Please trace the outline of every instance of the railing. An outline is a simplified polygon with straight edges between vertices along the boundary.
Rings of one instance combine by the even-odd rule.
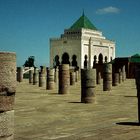
[[[34,67],[29,68],[31,67],[25,67],[23,70],[23,74],[24,74],[30,71],[30,70],[34,70]]]

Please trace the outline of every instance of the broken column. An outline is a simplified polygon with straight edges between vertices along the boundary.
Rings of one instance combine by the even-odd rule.
[[[119,72],[119,84],[123,83],[122,82],[122,71],[120,67]]]
[[[140,64],[137,64],[135,72],[135,76],[136,84],[137,91],[138,103],[138,121],[140,125]]]
[[[91,103],[95,102],[96,86],[96,69],[81,69],[81,102],[84,103]]]
[[[34,67],[33,80],[33,85],[37,85],[38,81],[38,72],[37,67]]]
[[[101,83],[101,72],[97,72],[96,81],[96,83],[100,85]]]
[[[76,75],[74,71],[70,72],[70,85],[75,85]]]
[[[48,69],[47,72],[47,84],[45,85],[47,85],[46,89],[51,90],[55,88],[54,77],[54,69]]]
[[[33,83],[33,70],[30,70],[29,73],[29,83]]]
[[[79,80],[79,70],[76,70],[75,73],[75,82],[78,82]]]
[[[23,68],[21,67],[17,67],[17,80],[18,82],[22,82],[23,80]]]
[[[59,66],[59,92],[57,93],[62,94],[68,94],[69,93],[70,81],[70,74],[69,70],[70,72],[69,68],[69,64],[63,64]]]
[[[14,132],[14,103],[15,99],[16,85],[16,54],[11,52],[0,52],[0,140],[13,140]]]
[[[40,66],[41,69],[39,73],[39,87],[44,87],[46,84],[46,67],[44,66]]]
[[[122,81],[124,82],[126,80],[126,76],[125,65],[122,67]]]
[[[54,80],[56,84],[58,84],[58,80],[59,76],[58,77],[59,69],[56,67],[54,75]]]
[[[112,64],[108,63],[106,63],[104,64],[103,73],[103,91],[110,91],[112,87]]]
[[[118,86],[119,82],[119,73],[115,72],[113,75],[113,81],[112,85],[114,86]]]

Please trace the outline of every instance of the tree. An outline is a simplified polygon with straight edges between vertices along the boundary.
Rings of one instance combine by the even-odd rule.
[[[34,67],[35,65],[34,66],[35,57],[34,56],[30,56],[29,58],[28,56],[28,60],[26,60],[23,66],[26,67]]]

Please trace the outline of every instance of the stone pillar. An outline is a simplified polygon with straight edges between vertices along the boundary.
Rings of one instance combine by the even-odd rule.
[[[76,76],[74,71],[72,72],[70,72],[70,85],[75,85]]]
[[[79,80],[79,71],[77,69],[75,72],[75,82],[78,82]]]
[[[51,90],[55,88],[54,77],[54,69],[48,69],[47,74],[47,85],[46,89]]]
[[[46,83],[46,67],[44,66],[40,66],[39,79],[39,87],[45,87]]]
[[[29,73],[29,83],[33,83],[33,70],[30,70]]]
[[[89,43],[88,55],[89,57],[89,63],[88,67],[90,70],[91,67],[91,63],[92,65],[91,61],[92,63],[91,54],[91,38],[90,36]]]
[[[36,67],[34,68],[33,79],[33,85],[37,85],[38,81],[38,71]]]
[[[58,78],[59,76],[58,75],[59,71],[57,67],[55,70],[54,78],[56,78],[54,80],[57,85],[58,83]]]
[[[95,89],[96,85],[96,69],[81,69],[81,102],[84,103],[91,103],[95,102],[95,98],[96,88]]]
[[[119,82],[119,73],[114,73],[113,76],[113,81],[112,85],[114,86],[118,86]]]
[[[138,104],[138,121],[140,125],[140,64],[137,64],[135,74],[136,86],[137,90]]]
[[[16,55],[15,53],[7,52],[0,52],[0,140],[13,140],[14,132],[14,104],[16,88]]]
[[[123,83],[122,82],[122,72],[120,68],[119,70],[119,84]]]
[[[23,68],[21,67],[17,67],[17,80],[18,82],[22,82],[23,80]]]
[[[44,75],[46,75],[46,66],[40,66],[40,72]]]
[[[103,91],[110,91],[112,88],[112,64],[106,63],[104,64],[103,73]]]
[[[100,85],[101,83],[101,73],[99,72],[97,72],[96,81],[96,83]]]
[[[70,81],[70,75],[69,68],[69,64],[63,64],[59,66],[59,92],[57,93],[62,94],[68,94],[69,93]]]
[[[45,87],[46,83],[45,85],[46,81],[46,75],[41,72],[39,72],[39,87]]]
[[[122,67],[122,81],[124,82],[126,80],[126,76],[125,65]]]

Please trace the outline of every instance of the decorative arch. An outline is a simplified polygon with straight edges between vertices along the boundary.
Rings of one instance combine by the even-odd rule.
[[[88,57],[86,54],[84,57],[85,61],[84,59],[84,68],[87,68],[88,64],[88,59],[87,61]]]
[[[94,55],[94,60],[95,64],[97,61],[97,57],[98,56]]]
[[[103,64],[103,56],[101,52],[98,57],[98,62],[99,64]]]
[[[66,51],[62,56],[62,64],[70,64],[69,57],[69,55]]]
[[[57,54],[54,58],[54,66],[55,68],[60,65],[59,56]]]
[[[72,56],[72,66],[77,67],[77,59],[76,61],[77,57],[75,54]]]
[[[94,58],[93,63],[93,67],[94,69],[97,62],[97,56],[95,54],[94,56],[93,60]]]
[[[106,55],[105,57],[105,63],[109,62],[108,61],[108,59]]]

